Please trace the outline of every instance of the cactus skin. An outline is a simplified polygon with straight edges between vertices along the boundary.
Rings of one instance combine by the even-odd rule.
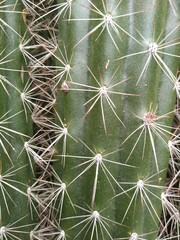
[[[64,202],[61,226],[72,239],[98,239],[128,238],[133,231],[142,236],[148,234],[148,239],[154,239],[158,236],[159,222],[162,210],[160,198],[165,182],[169,157],[168,150],[157,136],[153,138],[155,142],[155,150],[157,154],[158,167],[157,168],[150,138],[147,133],[146,140],[146,146],[143,160],[143,136],[141,138],[127,163],[135,168],[111,163],[104,163],[114,178],[108,177],[115,190],[115,194],[101,168],[99,171],[95,198],[92,204],[93,187],[97,168],[97,163],[84,174],[83,170],[89,165],[82,164],[87,161],[86,157],[93,157],[92,152],[106,154],[117,151],[106,158],[116,163],[125,163],[141,131],[136,132],[122,145],[123,141],[137,128],[143,123],[142,119],[138,119],[135,115],[142,117],[146,113],[157,108],[156,116],[160,116],[173,111],[175,103],[175,94],[173,82],[163,71],[152,57],[147,69],[137,84],[139,78],[149,53],[128,57],[121,60],[113,61],[119,58],[136,52],[147,51],[149,46],[145,43],[158,39],[158,43],[164,38],[163,44],[171,40],[177,43],[179,35],[178,30],[173,32],[169,37],[165,38],[178,24],[178,20],[173,14],[169,1],[147,1],[124,1],[116,8],[119,1],[72,1],[71,10],[71,19],[65,22],[63,13],[58,21],[59,39],[59,47],[63,53],[58,55],[59,59],[63,59],[62,55],[67,51],[67,57],[71,68],[69,74],[64,74],[62,78],[58,80],[62,91],[58,91],[56,111],[68,129],[68,133],[78,142],[67,136],[65,163],[64,167],[60,165],[59,161],[62,161],[62,150],[64,143],[64,136],[56,149],[60,156],[58,161],[54,166],[55,170],[66,185],[73,182],[67,189],[72,202],[82,208],[94,211],[102,211],[102,215],[115,222],[108,223],[112,226],[108,228],[109,234],[103,229],[104,237],[98,228],[98,237],[95,232],[92,238],[93,224],[87,232],[88,226],[81,232],[86,223],[77,225],[85,218],[74,217],[88,213],[76,207],[77,213],[73,209],[68,199]],[[108,91],[131,93],[139,96],[126,96],[115,94],[109,94],[115,106],[114,110],[125,125],[125,128],[116,117],[104,96],[102,98],[105,124],[102,119],[102,108],[99,100],[88,114],[87,113],[94,101],[84,105],[99,91],[93,92],[93,88],[77,86],[77,83],[94,87],[98,87],[96,80],[108,87],[108,82],[114,74],[111,86],[129,77],[130,79],[118,85]],[[137,197],[135,209],[133,203],[129,209],[125,218],[123,218],[133,196],[134,191],[130,191],[126,195],[115,181],[121,182],[124,191],[135,185],[139,180],[150,177],[150,181],[156,188],[147,187],[152,193],[150,200],[154,208],[154,213],[150,205],[150,213],[147,209],[147,205],[142,207],[140,196]],[[109,24],[109,30],[112,35],[108,34],[106,27],[101,35],[100,34],[104,25],[88,35],[92,29],[102,22],[103,16],[97,13],[98,11],[104,14],[103,3],[107,10],[107,14],[111,14],[112,9],[116,9],[111,15],[118,16],[128,13],[140,12],[129,16],[114,19],[115,23],[126,30],[128,34],[118,29],[122,41]],[[178,68],[178,58],[160,54],[163,60],[175,75]],[[159,122],[167,126],[172,127],[172,113],[167,117],[161,118]],[[168,49],[169,54],[176,55],[178,51],[178,46],[173,46]],[[65,93],[62,83],[68,85],[69,91]],[[171,135],[166,133],[163,137],[166,143]],[[76,181],[72,180],[83,173]],[[133,185],[125,184],[133,181]],[[117,193],[120,197],[113,198]],[[120,223],[124,220],[121,226],[115,223]],[[97,22],[97,18],[102,19]],[[61,62],[57,60],[57,65]],[[57,119],[57,124],[61,125]],[[92,91],[84,91],[90,89]]]
[[[7,171],[17,170],[11,180],[16,189],[8,188],[8,192],[15,202],[16,206],[7,198],[10,214],[8,214],[2,193],[0,195],[0,240],[15,239],[25,240],[44,239],[62,240],[71,239],[104,240],[109,239],[150,240],[175,239],[180,240],[179,221],[178,183],[179,171],[179,151],[176,152],[176,168],[172,165],[173,175],[168,187],[166,183],[169,160],[168,139],[173,139],[172,126],[175,102],[179,95],[178,82],[175,75],[178,70],[179,35],[178,4],[173,0],[103,1],[93,0],[52,0],[46,1],[24,0],[20,1],[4,0],[0,5],[0,24],[7,23],[4,27],[6,34],[1,29],[0,38],[2,56],[8,56],[12,61],[0,65],[0,74],[12,82],[4,84],[9,94],[0,86],[0,117],[7,112],[7,116],[13,116],[7,125],[14,138],[7,137],[16,152],[6,143],[7,153],[0,147],[0,169],[3,175]],[[31,77],[30,102],[31,118],[28,112],[23,110],[23,104],[20,96],[28,77],[21,69],[26,69],[25,63]],[[34,151],[30,152],[32,158],[38,165],[38,169],[34,168],[34,175],[25,151],[21,152],[28,138],[23,135],[30,135]],[[165,130],[161,136],[149,135],[149,131],[156,122]],[[19,48],[26,27],[30,35],[25,36],[26,44]],[[10,236],[3,226],[9,225],[12,231],[19,231]],[[39,216],[37,226],[31,225],[36,219],[32,217],[32,213]],[[29,185],[32,195],[26,196],[20,193],[21,189],[25,194]],[[21,55],[27,50],[26,62]],[[1,11],[6,6],[11,12]],[[161,46],[157,49],[156,40]],[[180,140],[177,134],[177,147]],[[29,210],[28,199],[32,204]],[[33,129],[31,119],[35,120]],[[170,214],[171,221],[165,216]],[[146,62],[149,58],[149,63],[146,69]],[[11,132],[12,129],[21,133]],[[142,128],[144,131],[139,139]],[[156,63],[154,56],[160,62]],[[99,93],[99,99],[94,97]],[[146,145],[143,152],[144,140]],[[17,71],[7,70],[13,68]]]
[[[28,203],[27,192],[27,188],[33,181],[33,176],[30,170],[28,157],[24,150],[24,143],[32,134],[32,122],[30,118],[26,121],[21,95],[24,85],[28,78],[27,71],[24,72],[25,67],[25,62],[22,54],[19,49],[19,45],[21,41],[22,37],[26,30],[26,26],[23,21],[22,16],[23,5],[19,2],[13,11],[14,1],[10,0],[10,1],[2,3],[1,7],[5,6],[0,14],[0,18],[7,23],[10,27],[4,26],[5,33],[1,28],[0,36],[1,42],[0,46],[1,50],[1,59],[6,56],[8,56],[3,60],[8,62],[1,65],[0,75],[6,78],[9,83],[2,82],[6,88],[6,92],[2,85],[0,87],[0,116],[4,116],[1,120],[7,119],[8,124],[0,125],[8,128],[7,134],[3,134],[7,140],[6,142],[1,134],[0,138],[3,143],[8,153],[8,156],[0,145],[0,171],[2,176],[11,172],[13,176],[7,177],[7,183],[13,186],[11,187],[2,184],[4,187],[4,193],[6,196],[6,204],[1,187],[0,200],[1,211],[0,222],[0,227],[7,226],[14,228],[15,227],[33,223],[32,222]],[[24,239],[29,239],[29,237],[26,238],[24,234],[20,233],[11,233],[18,237]],[[18,228],[16,229],[19,231],[27,231],[28,227]],[[1,239],[10,239],[2,236],[2,230],[1,233]],[[9,133],[12,137],[8,136]],[[6,179],[3,179],[6,183]]]

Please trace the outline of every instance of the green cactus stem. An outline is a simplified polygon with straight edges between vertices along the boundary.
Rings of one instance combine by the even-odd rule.
[[[24,0],[20,1],[2,0],[0,4],[0,240],[42,240],[46,239],[57,240],[116,240],[120,239],[135,240],[180,240],[179,187],[179,162],[180,156],[179,147],[180,143],[179,126],[179,46],[179,13],[180,6],[178,0],[50,0],[46,1]]]
[[[27,190],[28,186],[32,184],[32,173],[29,167],[29,162],[28,157],[24,149],[24,142],[27,141],[32,134],[32,122],[29,116],[28,123],[25,114],[22,98],[23,89],[28,79],[28,76],[23,56],[19,48],[23,36],[25,32],[26,25],[23,21],[23,7],[22,3],[18,2],[15,8],[14,1],[3,1],[1,5],[0,13],[1,25],[3,21],[7,24],[1,26],[0,39],[1,44],[0,45],[1,58],[0,69],[0,117],[0,215],[0,239],[9,239],[13,236],[13,239],[29,239],[22,232],[27,231],[26,225],[32,223],[28,199]],[[18,226],[24,226],[21,228]]]
[[[176,94],[176,73],[178,66],[179,24],[169,1],[126,1],[80,1],[67,1],[59,12],[58,28],[59,34],[59,50],[56,55],[56,62],[59,67],[56,80],[58,92],[56,107],[57,116],[56,127],[52,125],[50,130],[58,129],[54,143],[59,156],[58,161],[52,166],[64,184],[66,196],[61,202],[62,206],[58,210],[60,214],[59,221],[62,228],[71,239],[138,239],[132,236],[141,236],[150,239],[157,239],[159,228],[163,223],[161,216],[162,211],[161,194],[164,189],[169,157],[167,143],[171,136],[173,116]],[[62,1],[58,1],[59,9]]]

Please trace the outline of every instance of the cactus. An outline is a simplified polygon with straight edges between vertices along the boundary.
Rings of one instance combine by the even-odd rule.
[[[21,1],[5,0],[0,4],[1,44],[0,79],[0,152],[1,162],[0,188],[1,192],[0,239],[21,239],[25,240],[44,239],[85,239],[89,240],[128,239],[133,240],[180,239],[179,190],[179,143],[179,61],[179,2],[171,0],[140,0],[136,1],[102,0],[53,0],[45,1],[25,0]]]
[[[19,47],[21,39],[26,30],[26,26],[22,21],[22,14],[23,4],[18,4],[15,10],[14,7],[14,1],[8,1],[8,2],[3,1],[0,8],[1,30],[1,41],[0,50],[1,54],[0,87],[0,156],[0,239],[23,239],[25,234],[28,229],[31,229],[32,219],[29,213],[29,202],[27,189],[33,182],[33,176],[29,168],[29,161],[24,149],[25,143],[32,134],[32,122],[30,119],[30,114],[24,111],[24,83],[27,82],[28,76],[25,62]]]

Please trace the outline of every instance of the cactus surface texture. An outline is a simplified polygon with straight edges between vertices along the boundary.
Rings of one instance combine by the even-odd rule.
[[[180,117],[179,113],[180,85],[179,70],[180,46],[180,0],[1,0],[0,5],[0,240],[121,240],[180,240]]]

